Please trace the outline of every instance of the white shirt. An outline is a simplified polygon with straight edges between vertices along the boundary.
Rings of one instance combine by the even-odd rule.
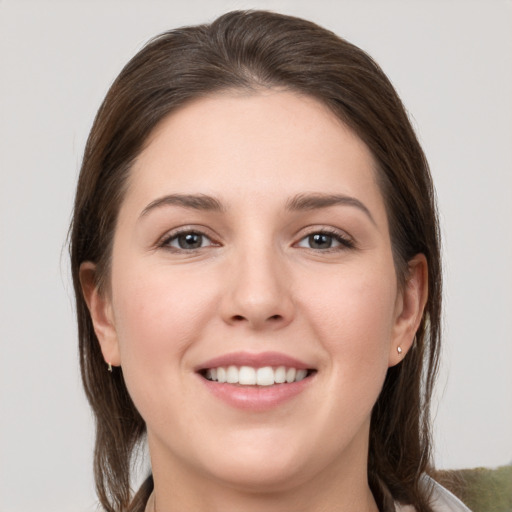
[[[465,505],[456,497],[453,494],[429,477],[425,475],[423,478],[424,487],[431,487],[432,491],[431,500],[431,505],[434,511],[435,512],[471,512],[469,508]],[[402,505],[395,503],[396,512],[415,512],[415,508],[410,505]]]

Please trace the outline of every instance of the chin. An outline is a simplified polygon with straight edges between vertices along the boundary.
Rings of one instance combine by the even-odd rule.
[[[230,438],[229,442],[218,444],[215,454],[211,453],[203,460],[203,469],[215,479],[222,482],[229,487],[250,492],[271,493],[289,490],[312,478],[317,471],[326,463],[321,454],[303,438],[295,439],[291,436],[273,435],[268,431],[266,436],[241,436],[236,441]]]
[[[248,460],[245,458],[237,457],[235,458],[226,458],[221,466],[217,466],[211,470],[212,475],[230,487],[241,491],[259,493],[273,493],[285,491],[297,486],[308,479],[308,475],[303,466],[295,461],[287,460],[283,460],[279,457],[265,458],[265,460]]]

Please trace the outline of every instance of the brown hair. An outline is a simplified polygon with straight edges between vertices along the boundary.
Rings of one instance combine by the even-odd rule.
[[[311,96],[323,102],[366,143],[376,159],[380,186],[386,203],[396,270],[400,284],[405,282],[409,259],[422,252],[428,261],[429,296],[414,345],[402,362],[388,371],[382,391],[372,413],[368,467],[369,483],[378,500],[384,501],[380,490],[382,482],[396,500],[415,505],[419,512],[430,511],[427,493],[420,487],[420,476],[429,469],[431,450],[429,407],[434,378],[437,370],[440,334],[441,280],[439,233],[433,186],[425,157],[398,96],[382,70],[366,53],[332,33],[310,22],[296,18],[262,11],[237,11],[223,15],[211,24],[171,30],[154,38],[127,64],[111,87],[97,114],[86,146],[76,194],[70,242],[71,263],[77,306],[81,371],[86,394],[96,416],[96,440],[94,466],[97,490],[101,503],[107,511],[142,510],[151,489],[150,482],[141,488],[136,498],[132,498],[130,488],[132,457],[145,432],[144,422],[131,401],[120,368],[107,372],[80,285],[79,268],[83,261],[96,262],[98,286],[107,289],[112,240],[131,164],[141,151],[153,129],[165,116],[193,99],[227,89],[257,90],[263,87],[279,87]]]

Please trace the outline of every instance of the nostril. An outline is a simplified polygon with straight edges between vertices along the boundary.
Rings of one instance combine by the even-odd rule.
[[[245,316],[241,315],[233,315],[232,318],[233,321],[238,322],[246,321],[247,319]],[[278,314],[276,314],[267,318],[267,321],[279,321],[283,319],[282,315]]]

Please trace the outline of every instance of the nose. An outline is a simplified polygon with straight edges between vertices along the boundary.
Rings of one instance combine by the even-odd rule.
[[[228,272],[226,272],[224,292],[221,301],[221,314],[224,321],[231,325],[243,325],[253,330],[278,329],[286,326],[292,321],[295,310],[292,295],[292,283],[283,258],[271,247],[255,250],[253,245],[252,249],[242,250],[236,253],[230,261]]]

